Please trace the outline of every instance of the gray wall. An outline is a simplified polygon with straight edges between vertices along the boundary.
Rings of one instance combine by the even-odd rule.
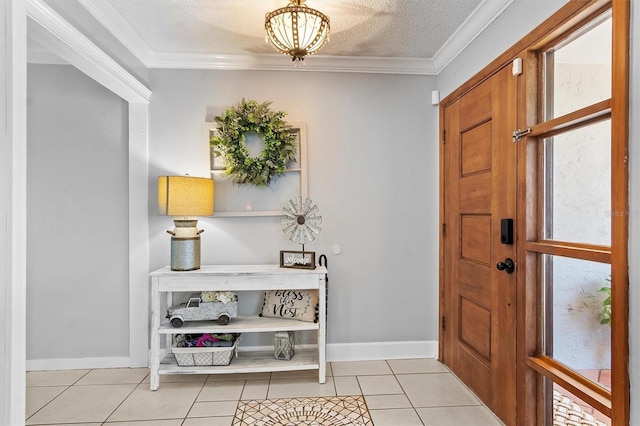
[[[27,266],[27,360],[124,357],[129,357],[128,282],[128,158],[128,104],[69,65],[30,65],[28,69],[28,91]]]
[[[414,341],[437,341],[438,263],[438,176],[437,109],[429,103],[436,78],[424,76],[290,72],[251,72],[150,70],[150,85],[153,95],[150,107],[150,248],[151,270],[169,264],[169,238],[164,230],[172,228],[171,218],[155,215],[156,176],[169,173],[208,176],[208,145],[202,130],[203,123],[243,98],[274,102],[270,108],[287,112],[286,121],[307,123],[309,196],[319,207],[324,222],[318,239],[304,248],[327,255],[330,275],[328,343],[340,343]],[[216,218],[201,218],[198,226],[206,231],[202,236],[202,264],[227,264],[278,263],[279,249],[298,250],[300,246],[288,241],[280,230],[279,218]],[[339,243],[343,252],[333,256],[330,247]]]
[[[453,60],[438,74],[437,85],[443,98],[457,88],[513,45],[528,33],[565,4],[567,0],[515,0],[512,4],[488,27]]]
[[[425,325],[424,331],[410,332],[411,336],[392,336],[388,339],[435,339],[437,295],[437,171],[436,116],[426,101],[435,85],[431,77],[370,76],[299,73],[269,73],[152,71],[152,107],[150,185],[152,194],[158,173],[206,173],[206,154],[200,146],[198,124],[243,96],[274,100],[274,108],[287,110],[290,120],[307,122],[310,148],[310,194],[320,207],[326,223],[318,241],[308,248],[329,255],[332,321],[329,338],[331,342],[379,340],[381,336],[418,327],[388,320],[376,310],[387,297]],[[437,77],[437,85],[443,98],[562,5],[563,1],[518,0]],[[275,219],[210,219],[199,220],[204,229],[203,262],[275,262],[277,250],[288,248]],[[640,267],[633,260],[630,265],[632,424],[640,423],[638,387],[640,383],[640,352],[638,334],[640,299]],[[630,140],[631,215],[630,260],[640,256],[640,173],[632,165],[640,162],[640,122],[631,119]],[[153,215],[154,201],[150,200],[151,270],[168,263],[168,241],[164,230],[171,227],[170,219]],[[640,8],[632,1],[633,25],[631,118],[637,116],[640,93]],[[34,310],[30,296],[27,316],[30,324],[52,322],[56,319],[45,303],[41,306],[49,315]],[[57,159],[55,173],[42,174],[44,179],[54,178],[61,169],[76,169],[88,161],[76,161],[72,159]],[[119,341],[119,354],[125,354],[127,333],[109,321],[108,336]],[[75,287],[71,297],[87,294],[87,285],[97,289],[95,269],[91,265],[88,281]],[[103,215],[98,211],[83,215],[89,233],[100,229],[97,219]],[[116,285],[118,300],[109,304],[126,317],[125,291]],[[126,197],[123,197],[117,227],[121,230],[126,222]],[[345,249],[340,256],[331,256],[328,248],[338,242]],[[58,124],[47,118],[60,107],[58,102],[43,115],[53,126]],[[383,147],[399,148],[394,154],[382,156]],[[114,169],[93,167],[86,176]],[[103,270],[110,270],[117,264],[112,260]],[[78,356],[75,350],[62,356]],[[183,112],[174,100],[187,107]],[[57,247],[44,257],[60,251]],[[417,256],[420,266],[412,266]],[[106,297],[104,288],[97,294]]]

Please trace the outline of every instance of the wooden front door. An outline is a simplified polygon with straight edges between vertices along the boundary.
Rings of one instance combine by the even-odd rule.
[[[516,277],[518,273],[516,254],[516,145],[512,140],[512,133],[517,127],[517,87],[519,77],[513,76],[510,66],[504,68],[459,98],[443,106],[443,133],[441,186],[442,196],[442,252],[441,277],[442,287],[441,360],[476,393],[479,398],[508,425],[516,424]],[[513,219],[513,242],[501,241],[501,219]],[[500,271],[496,266],[501,261],[501,267],[508,266],[507,257],[516,264],[513,273],[508,273],[508,267]]]

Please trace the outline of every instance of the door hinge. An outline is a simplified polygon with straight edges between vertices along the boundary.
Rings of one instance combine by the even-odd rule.
[[[531,128],[527,128],[523,130],[519,129],[515,130],[512,134],[513,142],[517,142],[521,140],[523,136],[525,136],[531,133],[532,132]]]
[[[445,321],[445,317],[443,315],[441,318],[441,327],[442,331],[445,331],[446,329]]]
[[[442,225],[441,233],[443,238],[446,237],[446,225],[444,222]]]
[[[442,135],[442,143],[445,144],[446,142],[446,130],[443,130]]]

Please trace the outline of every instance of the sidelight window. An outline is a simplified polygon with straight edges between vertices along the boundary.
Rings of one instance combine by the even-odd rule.
[[[620,266],[614,267],[614,253],[626,253],[626,246],[621,246],[614,231],[620,205],[625,205],[627,194],[614,188],[622,183],[614,168],[614,164],[620,164],[620,147],[615,146],[616,132],[620,132],[621,124],[611,115],[616,91],[612,10],[599,9],[585,19],[555,33],[537,47],[539,93],[538,124],[531,127],[529,143],[536,144],[538,157],[535,188],[537,203],[535,237],[526,243],[526,249],[537,261],[535,271],[537,290],[539,350],[536,356],[529,358],[528,365],[542,376],[540,391],[545,401],[544,424],[552,424],[566,402],[572,403],[596,424],[611,425],[615,393],[612,377],[625,378],[627,365],[614,364],[624,356],[612,350],[613,330],[621,325],[611,322],[608,313],[620,309],[622,313],[627,307],[612,304],[611,292],[620,292],[617,286],[626,286],[626,275],[620,275]],[[626,414],[621,411],[618,418],[624,418]]]
[[[602,121],[543,139],[544,163],[544,239],[552,240],[610,246],[611,242],[611,121],[607,119]]]
[[[545,120],[559,117],[607,99],[611,98],[611,42],[612,38],[611,13],[606,13],[589,23],[579,30],[572,33],[564,40],[559,41],[543,53],[545,94],[544,113]]]

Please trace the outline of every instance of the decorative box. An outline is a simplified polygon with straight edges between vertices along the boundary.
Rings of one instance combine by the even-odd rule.
[[[239,335],[232,344],[234,345],[227,347],[173,347],[172,352],[175,356],[178,365],[182,367],[201,366],[220,366],[229,365],[232,360],[234,353],[237,357],[237,348],[240,337]]]

